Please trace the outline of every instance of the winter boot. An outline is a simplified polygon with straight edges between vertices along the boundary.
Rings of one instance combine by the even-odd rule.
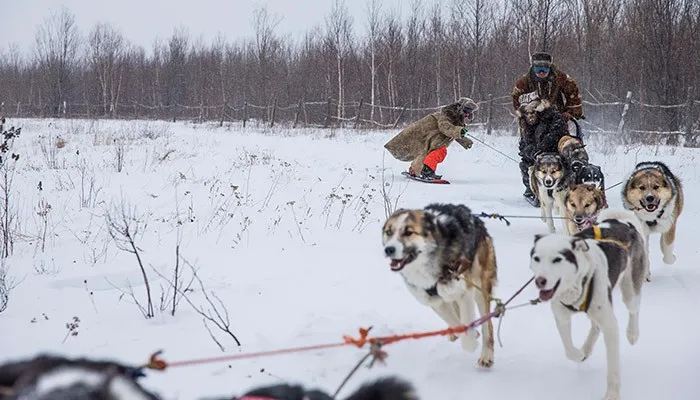
[[[540,207],[540,203],[536,196],[535,195],[531,190],[532,189],[528,188],[523,192],[523,197],[534,207]]]
[[[437,175],[431,168],[424,164],[421,171],[421,177],[427,179],[441,179],[443,175]]]

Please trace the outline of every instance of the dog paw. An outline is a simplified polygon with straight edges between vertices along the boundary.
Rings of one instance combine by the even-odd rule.
[[[627,329],[626,334],[628,341],[631,345],[633,345],[638,341],[639,335],[639,330],[638,326],[628,325]]]
[[[668,265],[671,265],[675,263],[676,261],[676,256],[672,254],[663,257],[663,262]]]
[[[566,352],[566,356],[568,359],[577,363],[581,363],[582,362],[587,358],[589,354],[580,349],[576,349],[569,351],[568,349]]]
[[[646,282],[651,282],[651,274],[649,270],[646,275]]]
[[[493,356],[491,355],[482,355],[478,360],[478,365],[483,368],[490,368],[492,367],[494,363]]]
[[[478,334],[475,332],[470,330],[467,334],[461,336],[461,344],[462,348],[468,352],[473,352],[477,349],[478,345]]]
[[[446,283],[437,283],[437,292],[440,297],[445,301],[449,302],[458,300],[462,296],[464,295],[467,289],[466,282],[460,279],[456,279]]]

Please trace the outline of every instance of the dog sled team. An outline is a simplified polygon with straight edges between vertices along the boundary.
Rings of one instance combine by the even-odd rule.
[[[650,281],[649,243],[651,234],[659,234],[664,263],[673,265],[676,224],[683,207],[683,189],[680,181],[663,162],[647,161],[638,163],[623,183],[620,208],[609,208],[605,190],[604,176],[599,166],[591,164],[575,119],[583,117],[579,92],[573,79],[555,67],[548,53],[533,54],[531,70],[518,79],[512,93],[520,128],[520,169],[525,190],[523,195],[534,206],[540,208],[548,234],[535,233],[529,261],[541,302],[549,302],[566,356],[576,363],[586,361],[602,332],[607,362],[607,387],[603,400],[620,400],[620,341],[616,314],[612,306],[612,291],[619,289],[628,314],[626,338],[633,346],[639,338],[639,318],[642,289],[645,281]],[[391,269],[401,275],[408,290],[419,303],[429,307],[451,328],[475,321],[475,308],[482,317],[490,313],[490,302],[497,284],[496,240],[490,236],[483,222],[465,205],[432,203],[421,209],[399,209],[389,216],[383,227],[382,244]],[[421,162],[450,141],[465,137],[466,129],[457,124],[449,126],[445,111],[462,110],[464,115],[471,115],[477,106],[469,98],[461,100],[405,129],[385,146],[399,160],[412,161],[411,173],[417,172]],[[481,350],[477,365],[487,368],[494,366],[494,326],[489,322],[481,326]],[[582,311],[590,321],[590,329],[582,347],[576,347],[572,339],[571,316]],[[457,337],[463,349],[473,353],[478,347],[478,333],[471,329]],[[425,179],[435,178],[433,165],[423,164],[421,173]],[[552,218],[556,214],[563,216],[563,232],[557,233]],[[573,121],[577,128],[577,135],[569,134],[567,121]],[[419,129],[423,136],[407,136]]]
[[[619,288],[627,313],[626,339],[632,346],[640,339],[639,316],[643,285],[651,280],[649,252],[650,236],[658,234],[664,264],[675,264],[674,248],[676,225],[683,208],[683,188],[681,182],[663,162],[647,161],[638,163],[623,183],[621,194],[622,208],[609,208],[601,167],[590,162],[577,120],[583,118],[581,100],[575,80],[555,66],[548,53],[535,53],[529,71],[518,79],[512,92],[513,104],[520,128],[519,164],[526,201],[541,210],[548,234],[534,233],[529,262],[540,302],[549,302],[566,358],[577,363],[585,362],[602,333],[606,356],[607,382],[604,400],[621,399],[619,315],[612,308],[612,292]],[[498,241],[491,237],[483,221],[465,205],[432,203],[421,209],[399,209],[387,218],[382,229],[383,250],[392,270],[401,276],[408,290],[420,304],[429,307],[450,327],[465,325],[490,313],[498,278],[496,251]],[[0,365],[0,400],[21,399],[159,399],[138,385],[141,370],[112,362],[43,356]],[[442,179],[436,173],[438,164],[445,160],[448,147],[454,140],[465,149],[473,147],[466,126],[479,108],[472,99],[463,98],[406,127],[386,144],[385,148],[398,160],[410,162],[408,175],[430,182]],[[417,400],[418,396],[410,383],[391,377],[366,383],[349,396],[347,400]],[[328,400],[334,398],[320,390],[310,390],[298,385],[281,384],[257,388],[234,400]],[[481,345],[478,366],[492,368],[495,360],[493,323],[489,319],[478,331],[471,329],[450,339],[459,341],[464,351],[473,352]],[[581,347],[573,344],[571,317],[578,312],[584,313],[590,321],[590,329]],[[555,214],[563,217],[563,232],[557,233],[553,221]],[[575,123],[577,134],[569,134],[568,121]]]

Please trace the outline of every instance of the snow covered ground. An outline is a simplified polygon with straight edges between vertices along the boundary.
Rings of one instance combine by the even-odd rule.
[[[443,321],[412,298],[383,257],[380,235],[385,216],[381,185],[399,207],[421,207],[431,202],[464,203],[474,211],[529,216],[540,214],[524,201],[517,164],[477,142],[469,152],[453,145],[439,171],[452,185],[431,185],[406,180],[399,172],[408,166],[391,158],[382,146],[396,131],[371,132],[224,127],[147,121],[11,120],[7,124],[24,128],[11,150],[19,154],[10,193],[11,214],[16,215],[14,252],[5,262],[9,279],[15,281],[7,310],[0,314],[0,361],[35,356],[39,351],[113,359],[132,364],[143,363],[152,352],[162,348],[165,360],[174,361],[342,341],[342,334],[356,335],[358,327],[372,325],[375,336],[444,328]],[[623,179],[639,160],[663,160],[685,183],[686,205],[678,227],[677,264],[664,266],[655,235],[651,247],[653,281],[643,288],[639,342],[631,347],[621,335],[622,394],[625,399],[695,399],[700,388],[699,312],[698,217],[699,149],[613,145],[590,134],[588,150],[593,162],[602,165],[609,186]],[[423,399],[491,398],[496,399],[599,399],[604,394],[606,369],[602,337],[590,359],[579,365],[566,360],[548,305],[515,309],[505,317],[492,371],[477,367],[478,351],[470,355],[444,337],[406,341],[387,346],[388,365],[361,369],[343,389],[344,396],[365,381],[394,373],[413,382]],[[143,384],[169,399],[193,399],[216,395],[233,395],[260,384],[294,381],[333,392],[365,351],[349,347],[330,350],[177,368],[149,373]],[[532,276],[527,264],[533,234],[547,232],[541,219],[512,218],[510,227],[495,219],[485,222],[495,242],[499,271],[498,296],[507,298]],[[213,304],[227,308],[231,329],[242,345],[202,318],[191,305],[211,310],[196,280],[187,293],[192,305],[182,298],[173,317],[171,281],[179,242],[181,282],[190,283],[194,266]],[[145,306],[145,288],[135,254],[120,249],[109,234],[105,213],[139,230],[133,239],[150,280],[155,316],[146,320],[129,293]],[[516,158],[516,137],[475,132],[475,136]],[[584,316],[574,318],[574,340],[581,344],[589,326]],[[628,321],[618,291],[613,298],[622,330]],[[611,207],[620,207],[619,186],[607,192]],[[520,303],[537,296],[530,286],[513,303]],[[76,316],[76,329],[68,329]]]

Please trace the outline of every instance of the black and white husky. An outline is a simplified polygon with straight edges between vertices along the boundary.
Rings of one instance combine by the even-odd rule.
[[[551,301],[551,307],[567,358],[580,363],[590,356],[601,330],[604,338],[607,358],[607,389],[604,400],[620,400],[620,384],[619,337],[617,320],[612,305],[612,291],[619,283],[623,301],[629,313],[626,335],[630,344],[634,345],[639,338],[639,325],[638,321],[642,287],[649,262],[644,228],[633,212],[621,209],[613,210],[607,209],[600,212],[598,224],[570,236],[560,234],[536,235],[531,254],[530,267],[534,273],[540,301]],[[571,316],[577,312],[585,312],[591,323],[591,328],[581,349],[574,347],[571,330]]]

